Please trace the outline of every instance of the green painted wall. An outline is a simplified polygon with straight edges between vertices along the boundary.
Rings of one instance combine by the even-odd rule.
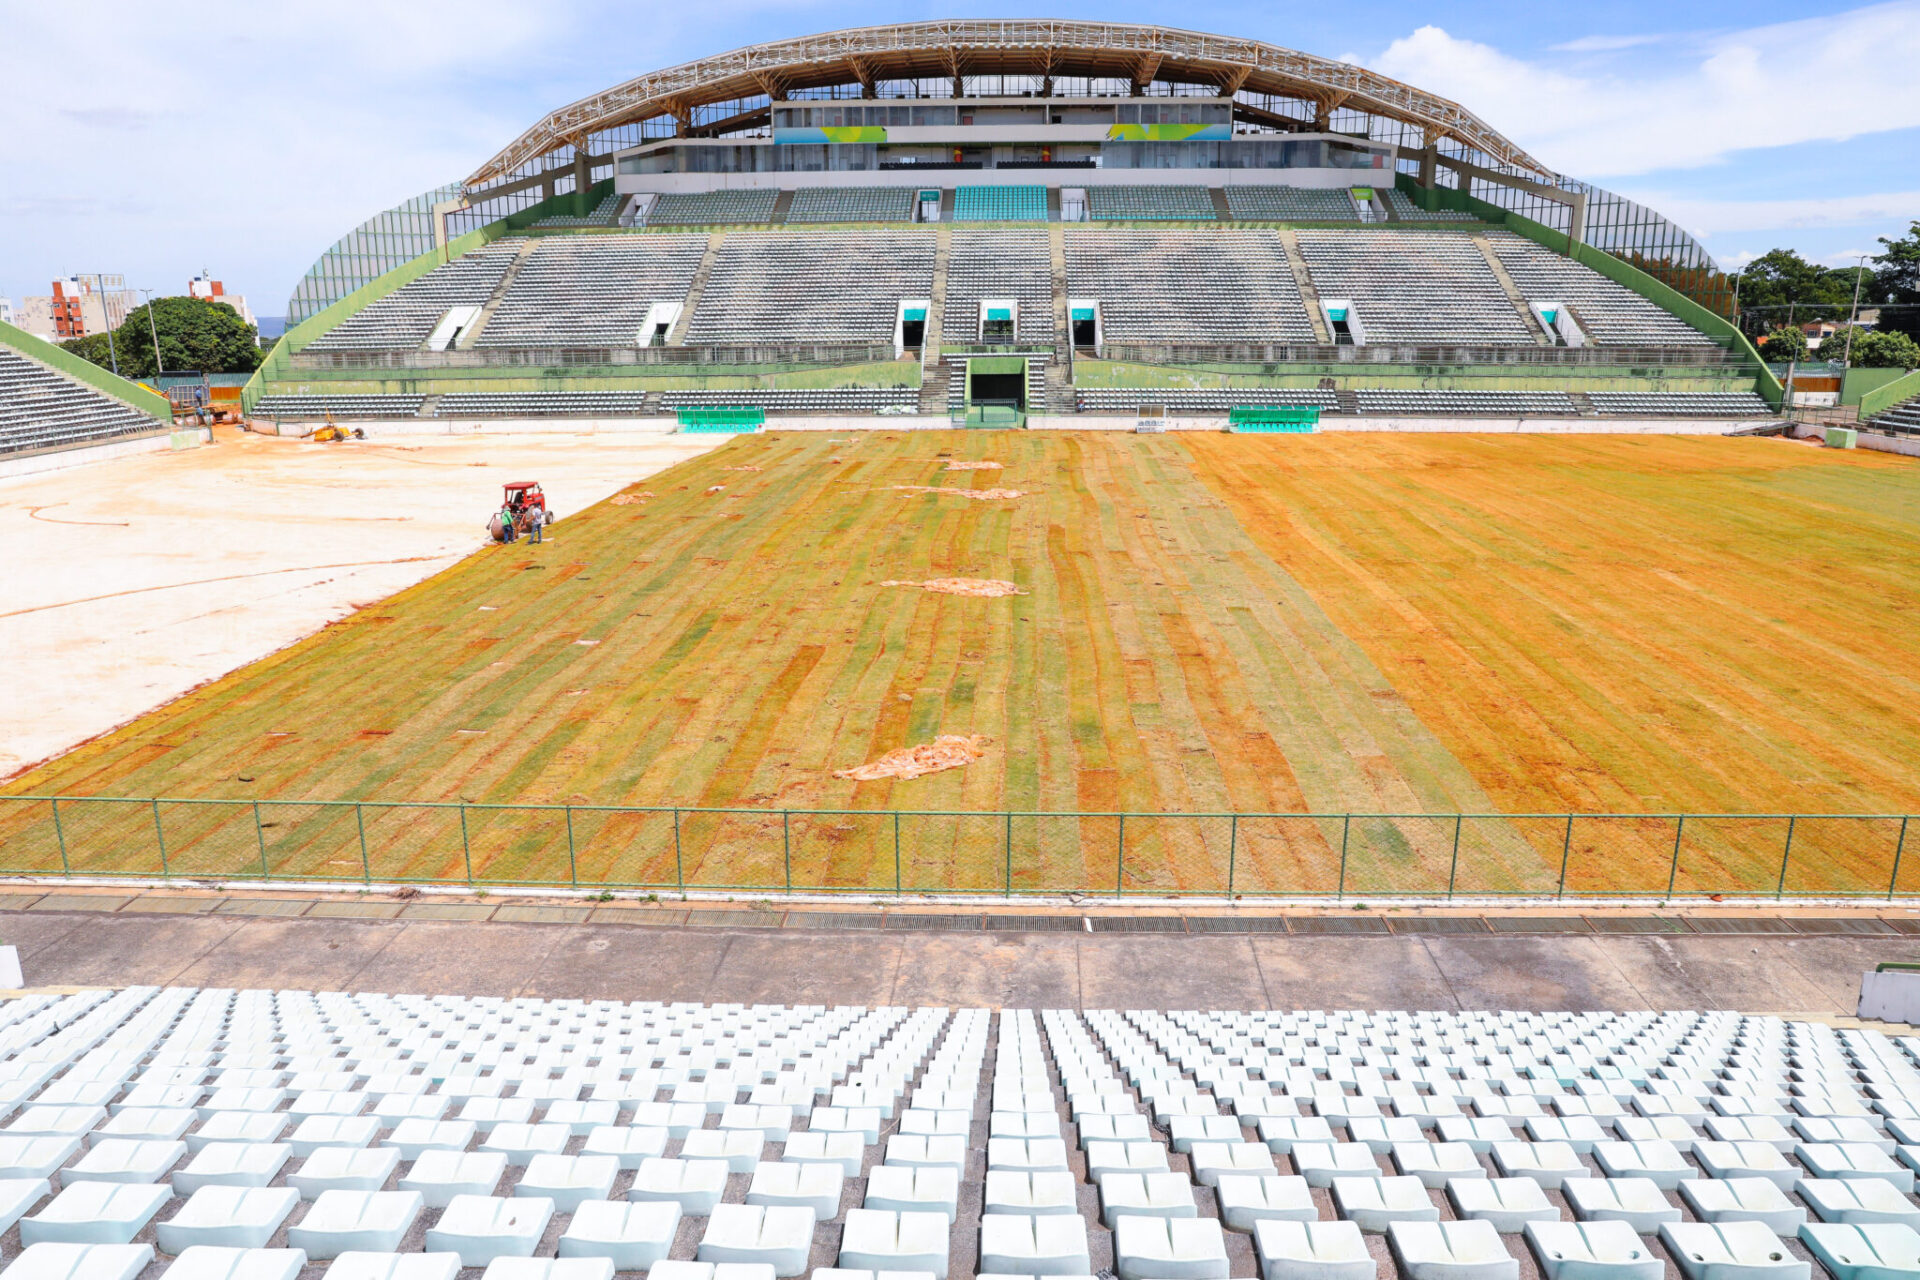
[[[123,401],[169,426],[172,422],[172,408],[166,397],[136,383],[120,377],[59,347],[5,323],[0,323],[0,343],[29,358],[49,366],[112,398]]]
[[[1649,392],[1654,391],[1740,392],[1752,388],[1751,373],[1741,368],[1669,367],[1588,367],[1575,372],[1552,371],[1535,366],[1296,365],[1231,366],[1227,365],[1167,367],[1082,359],[1075,360],[1076,387],[1152,388],[1315,388],[1330,380],[1336,389],[1425,389],[1448,390]]]
[[[1846,370],[1842,380],[1841,404],[1858,404],[1868,394],[1907,376],[1908,370],[1885,368],[1851,368]]]
[[[1897,403],[1920,395],[1920,370],[1916,370],[1866,393],[1859,403],[1859,417],[1864,420],[1883,412]]]
[[[916,360],[901,361],[835,367],[663,366],[660,373],[636,374],[633,366],[571,367],[547,370],[510,367],[449,371],[337,370],[293,372],[271,384],[277,394],[423,394],[589,391],[655,391],[701,389],[808,389],[921,385],[921,368]]]

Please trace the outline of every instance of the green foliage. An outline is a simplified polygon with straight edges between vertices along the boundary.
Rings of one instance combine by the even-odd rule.
[[[1806,360],[1808,354],[1808,342],[1800,328],[1783,325],[1770,331],[1762,337],[1759,344],[1762,355],[1768,362],[1781,363]]]
[[[255,332],[230,307],[190,297],[155,298],[151,305],[151,322],[147,305],[133,310],[113,335],[114,351],[110,354],[106,335],[93,335],[61,344],[64,348],[102,367],[112,368],[112,356],[117,355],[120,375],[131,378],[150,378],[158,372],[154,357],[154,333],[158,334],[162,366],[168,372],[191,370],[206,373],[252,372],[265,356],[257,345]]]
[[[1853,270],[1833,271],[1809,261],[1791,249],[1775,249],[1751,261],[1740,274],[1740,301],[1743,308],[1795,304],[1847,305],[1852,301]]]
[[[1882,295],[1880,301],[1907,304],[1911,309],[1889,311],[1883,315],[1881,323],[1884,330],[1895,330],[1920,338],[1920,221],[1914,221],[1905,236],[1898,239],[1880,238],[1879,242],[1886,251],[1873,259]]]
[[[1920,366],[1920,344],[1906,333],[1895,331],[1878,331],[1855,327],[1852,332],[1852,339],[1848,361],[1850,367],[1912,369]],[[1829,359],[1838,360],[1848,351],[1848,330],[1844,327],[1823,341],[1821,350]]]

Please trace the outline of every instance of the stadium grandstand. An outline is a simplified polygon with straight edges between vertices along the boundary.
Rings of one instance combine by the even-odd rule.
[[[1326,416],[1515,414],[1610,420],[1754,419],[1778,407],[1781,387],[1733,325],[1729,280],[1696,241],[1655,211],[1555,171],[1456,103],[1358,67],[1252,41],[1156,27],[1094,22],[942,21],[864,28],[762,45],[644,74],[550,113],[470,173],[368,221],[319,258],[289,303],[290,329],[244,395],[256,417],[669,416],[691,405],[759,406],[783,416],[910,415],[942,424],[993,405],[1003,421],[1065,426],[1174,401],[1210,416],[1244,405],[1315,404]]]

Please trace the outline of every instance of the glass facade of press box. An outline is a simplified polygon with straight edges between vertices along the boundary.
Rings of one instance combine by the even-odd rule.
[[[287,327],[299,324],[382,275],[432,249],[435,243],[432,210],[434,205],[457,197],[463,188],[455,182],[426,192],[371,218],[339,240],[315,262],[297,286],[287,306]]]
[[[1096,145],[1100,166],[1109,169],[1252,169],[1329,168],[1377,171],[1384,175],[1391,172],[1392,152],[1318,140],[1240,139],[1216,142],[1157,141],[1139,142],[1108,142]],[[873,143],[801,144],[778,145],[684,146],[620,159],[621,174],[822,172],[876,171],[884,161],[904,160],[915,154],[915,144],[898,145],[885,155]],[[924,160],[947,160],[951,153],[931,146]],[[1091,155],[1094,144],[1064,144],[1063,149],[1076,151],[1085,145]],[[992,162],[982,159],[982,167],[993,168]]]

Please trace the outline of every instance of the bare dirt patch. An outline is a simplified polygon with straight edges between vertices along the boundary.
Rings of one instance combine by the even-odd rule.
[[[875,781],[885,779],[907,780],[951,769],[961,768],[985,756],[989,739],[979,735],[942,735],[931,743],[893,750],[866,764],[835,772],[834,777],[859,781]]]

